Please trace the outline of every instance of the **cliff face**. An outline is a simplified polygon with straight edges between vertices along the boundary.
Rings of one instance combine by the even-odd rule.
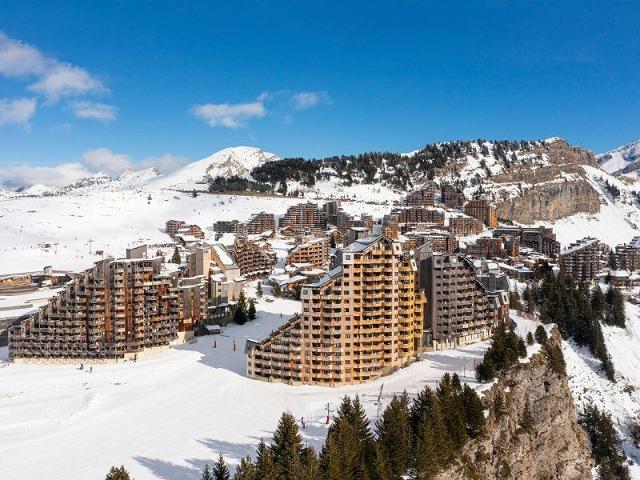
[[[554,479],[571,480],[591,479],[592,462],[586,435],[578,425],[574,407],[566,376],[553,371],[546,355],[541,351],[533,356],[530,362],[516,366],[500,378],[483,399],[486,408],[492,412],[488,415],[485,435],[468,443],[464,450],[461,462],[438,475],[437,480],[491,479],[546,480]],[[519,427],[527,401],[533,420],[533,426],[529,434]],[[497,419],[493,410],[495,397],[500,394],[505,398],[504,413]],[[555,328],[549,340],[554,345],[560,345],[560,336]]]
[[[573,179],[568,179],[535,185],[523,191],[522,195],[496,202],[498,217],[512,220],[526,224],[531,224],[537,221],[552,221],[579,213],[585,213],[594,214],[599,212],[600,206],[600,196],[584,178],[577,177]]]
[[[496,201],[499,217],[527,224],[534,223],[539,220],[552,221],[578,213],[598,213],[600,208],[600,197],[587,180],[582,165],[597,166],[596,159],[591,151],[569,145],[563,140],[558,139],[546,143],[544,149],[540,149],[539,154],[545,156],[547,164],[543,166],[538,165],[524,166],[496,176],[492,179],[497,189],[507,189],[511,186],[518,185],[519,195],[498,195]]]

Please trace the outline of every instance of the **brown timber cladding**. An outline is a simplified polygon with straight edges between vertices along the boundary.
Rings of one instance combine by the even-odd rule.
[[[422,333],[425,296],[418,288],[416,262],[402,251],[399,242],[382,237],[370,238],[355,243],[343,252],[343,265],[335,269],[324,279],[314,284],[304,286],[302,292],[302,315],[292,320],[254,348],[249,355],[248,372],[250,376],[299,383],[333,385],[363,382],[382,376],[412,361],[418,352]]]
[[[9,335],[9,352],[12,359],[45,358],[108,359],[122,358],[125,354],[139,352],[146,348],[167,345],[176,338],[180,320],[180,301],[177,289],[172,286],[171,278],[160,273],[160,259],[115,260],[107,259],[96,263],[94,267],[78,275],[61,294],[54,298],[38,312],[11,329]]]

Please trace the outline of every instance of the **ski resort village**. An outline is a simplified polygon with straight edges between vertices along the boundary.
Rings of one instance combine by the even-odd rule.
[[[624,149],[600,156],[556,138],[540,141],[477,141],[434,144],[408,154],[373,153],[313,160],[280,158],[252,147],[229,148],[166,175],[153,170],[128,171],[116,178],[101,174],[64,187],[43,185],[0,192],[0,469],[2,479],[37,478],[44,467],[56,478],[100,478],[128,473],[134,479],[396,479],[531,478],[584,479],[609,471],[622,475],[601,478],[640,478],[640,306],[640,187]]]

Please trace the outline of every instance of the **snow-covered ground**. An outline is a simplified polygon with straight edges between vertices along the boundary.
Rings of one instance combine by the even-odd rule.
[[[627,455],[634,463],[631,467],[632,477],[640,480],[640,450],[636,449],[629,439],[629,421],[638,417],[640,413],[640,308],[627,302],[627,329],[622,329],[603,325],[603,332],[607,346],[616,370],[616,383],[609,382],[599,368],[600,362],[591,355],[587,347],[578,347],[573,341],[563,342],[563,351],[567,365],[567,372],[569,376],[569,382],[577,409],[581,410],[587,404],[594,405],[612,415],[613,421],[624,440],[624,448]]]
[[[51,265],[55,269],[76,271],[90,267],[99,257],[94,253],[101,250],[116,257],[123,256],[126,247],[141,243],[164,244],[173,242],[163,230],[167,219],[181,219],[199,225],[210,239],[214,239],[212,227],[215,221],[237,219],[244,222],[253,214],[262,210],[282,216],[289,206],[306,201],[304,198],[221,195],[202,194],[194,198],[190,195],[168,190],[117,190],[96,188],[87,190],[82,194],[70,194],[52,197],[24,197],[0,199],[0,274],[41,270],[44,265]],[[356,216],[365,213],[381,216],[388,211],[389,206],[360,202],[344,201],[343,210]]]
[[[282,411],[289,410],[299,419],[304,416],[307,427],[303,434],[305,442],[318,447],[325,437],[327,404],[334,411],[344,395],[361,395],[369,417],[375,419],[378,411],[377,398],[382,387],[383,407],[394,393],[416,393],[427,384],[434,385],[445,372],[457,372],[462,380],[477,388],[483,388],[473,379],[474,367],[488,345],[483,342],[457,349],[426,354],[423,360],[382,379],[365,384],[338,388],[287,385],[253,380],[246,377],[244,347],[246,338],[262,338],[299,310],[299,302],[283,300],[268,302],[263,299],[258,304],[258,319],[243,326],[228,326],[217,338],[206,337],[136,362],[94,366],[93,374],[79,369],[77,365],[29,365],[0,363],[0,471],[4,480],[15,480],[40,477],[43,471],[55,472],[55,478],[81,479],[102,478],[111,465],[125,464],[136,480],[156,479],[177,480],[198,479],[205,463],[212,463],[220,452],[233,465],[242,457],[253,452],[261,438],[269,439]],[[6,347],[0,355],[6,357]]]

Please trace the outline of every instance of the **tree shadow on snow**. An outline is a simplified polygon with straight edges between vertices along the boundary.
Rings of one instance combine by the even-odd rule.
[[[219,454],[222,454],[229,467],[231,472],[235,471],[235,466],[239,463],[241,459],[247,456],[255,457],[255,445],[236,443],[212,439],[206,439],[197,441],[211,450],[210,458],[206,459],[195,459],[193,458],[185,459],[185,464],[179,464],[160,459],[137,456],[133,457],[138,463],[146,468],[156,477],[162,480],[200,480],[205,464],[213,465],[217,459]]]

